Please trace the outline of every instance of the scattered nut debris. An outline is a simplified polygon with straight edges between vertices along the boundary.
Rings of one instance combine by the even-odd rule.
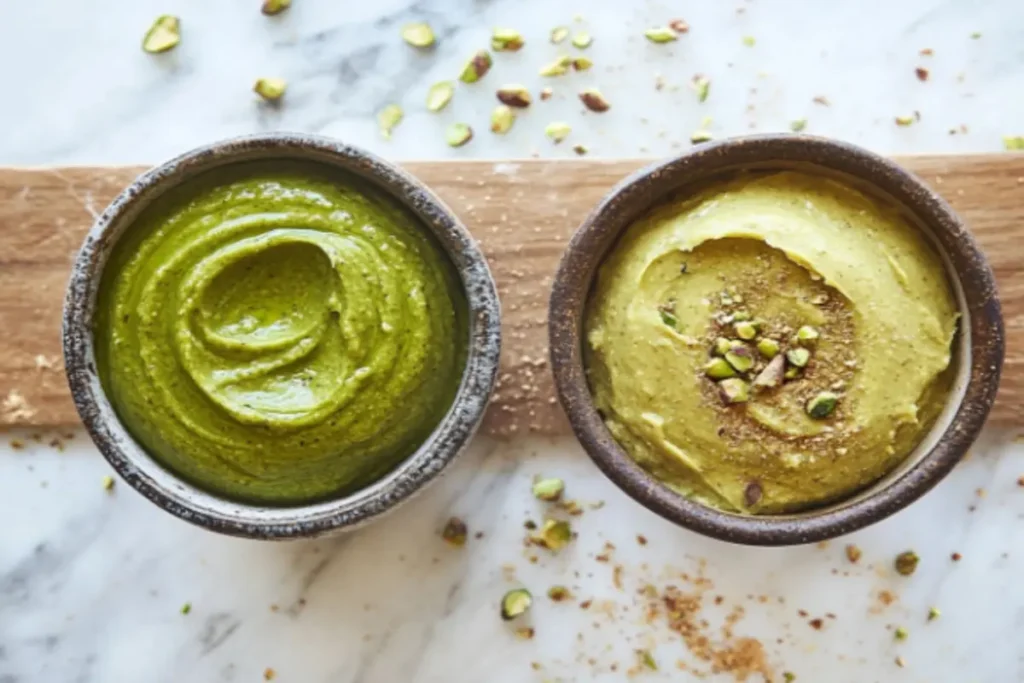
[[[929,621],[933,621],[937,619],[941,616],[941,612],[938,607],[933,606],[928,609],[927,620]]]
[[[285,94],[287,87],[287,83],[284,79],[278,78],[260,78],[255,83],[253,89],[258,95],[266,101],[274,103],[279,102]]]
[[[708,131],[704,130],[698,130],[691,133],[690,138],[691,143],[696,144],[711,141],[713,138],[712,134]]]
[[[905,668],[906,664],[905,659],[901,656],[897,656],[894,661],[896,665],[900,668]]]
[[[894,631],[894,639],[898,641],[906,640],[909,634],[908,630],[902,626],[898,626]]]
[[[453,82],[449,81],[441,81],[432,85],[428,91],[426,102],[427,109],[431,112],[440,112],[449,104],[453,97],[455,92],[455,87]]]
[[[924,48],[919,51],[920,56],[931,56],[934,54],[934,50],[930,48]]]
[[[925,82],[929,79],[930,73],[928,69],[923,67],[915,67],[915,74],[919,81]]]
[[[696,74],[691,80],[691,86],[697,94],[698,100],[700,102],[705,102],[709,96],[710,84],[710,79],[700,74]]]
[[[276,673],[274,669],[268,666],[264,671],[263,676],[265,681],[271,681],[275,679]]]
[[[579,156],[583,156],[587,154],[589,150],[585,145],[579,144],[573,145],[573,151]]]
[[[667,27],[657,27],[646,30],[644,35],[651,43],[662,44],[675,41],[679,38],[677,34],[672,28],[665,26]]]
[[[570,591],[567,587],[558,585],[560,586],[553,586],[548,589],[547,594],[550,599],[555,602],[561,602],[567,600],[572,599],[572,595]]]
[[[109,475],[103,477],[102,482],[103,489],[109,492],[115,488],[115,481],[113,477]]]
[[[447,128],[445,138],[448,145],[452,147],[460,147],[465,145],[472,139],[473,135],[472,128],[467,124],[458,122],[452,124]]]
[[[827,97],[819,95],[820,96],[815,96],[812,100],[813,103],[826,107],[831,106],[831,102]]]
[[[577,57],[572,60],[572,66],[576,72],[589,70],[593,66],[593,62],[589,59],[581,56],[582,57]]]
[[[801,132],[806,128],[807,124],[807,119],[795,119],[790,124],[790,130],[793,132]]]
[[[413,23],[402,26],[401,35],[404,41],[410,45],[419,48],[427,48],[435,45],[435,35],[430,25],[426,23]]]
[[[1019,151],[1024,150],[1024,136],[1004,136],[1003,141],[1004,149],[1008,151]]]
[[[523,37],[519,32],[512,29],[495,28],[492,35],[491,44],[492,49],[496,51],[517,51],[523,47],[525,43]]]
[[[142,47],[145,52],[153,54],[166,52],[177,46],[180,41],[180,19],[172,15],[161,15],[155,21],[144,37]]]
[[[485,76],[491,68],[493,62],[489,52],[485,50],[479,50],[467,61],[460,74],[459,79],[466,83],[475,83]]]
[[[688,23],[682,19],[675,19],[670,21],[668,25],[672,30],[679,34],[688,33],[690,28]]]
[[[587,32],[580,32],[573,36],[571,40],[571,44],[578,49],[586,49],[592,44],[593,38]]]
[[[500,87],[496,92],[497,99],[504,104],[516,108],[526,108],[531,104],[532,100],[529,92],[525,86],[517,84],[511,84]]]
[[[748,47],[752,47],[756,45],[756,41],[755,37],[751,36],[744,36],[742,40],[743,44]]]
[[[466,544],[468,533],[468,527],[464,521],[460,518],[452,516],[448,521],[442,531],[441,535],[443,540],[454,547],[462,547]]]
[[[958,552],[953,552],[950,557],[952,561],[957,562],[958,562],[962,559],[962,555]]]
[[[860,560],[862,556],[862,552],[860,548],[856,545],[852,544],[848,544],[845,549],[846,557],[850,563],[856,563]]]
[[[554,44],[560,43],[568,37],[570,32],[569,28],[564,26],[560,26],[551,30],[550,35],[550,42]]]
[[[642,546],[646,546],[648,544],[648,540],[645,536],[641,534],[637,534],[636,539],[637,543]]]
[[[571,131],[571,127],[567,123],[561,122],[554,122],[547,125],[545,129],[545,135],[555,143],[559,143],[567,137]]]
[[[290,7],[292,0],[264,0],[260,11],[265,15],[270,16],[276,15],[284,11]]]
[[[894,561],[894,567],[899,574],[905,576],[910,576],[915,572],[919,563],[919,557],[913,550],[908,550],[898,555]]]
[[[520,627],[515,630],[515,635],[521,639],[528,640],[533,639],[536,630],[532,627]]]
[[[563,494],[565,488],[564,481],[558,478],[541,479],[535,482],[532,487],[532,492],[535,498],[543,501],[552,502],[560,500]]]
[[[378,126],[382,137],[386,140],[390,140],[392,132],[397,125],[401,122],[404,116],[404,112],[400,106],[396,104],[389,104],[382,109],[378,114]]]
[[[187,615],[191,612],[192,606],[191,602],[185,602],[180,609],[180,613],[183,615]]]
[[[554,61],[542,67],[539,71],[539,75],[546,77],[551,77],[560,76],[566,74],[572,63],[572,58],[567,55],[563,55]]]
[[[650,650],[644,649],[640,649],[636,651],[640,664],[650,670],[654,671],[658,671],[658,666]]]
[[[583,104],[591,111],[599,113],[606,112],[611,106],[597,88],[587,88],[579,93],[579,97]]]
[[[550,87],[544,87],[540,92],[539,96],[542,101],[546,101],[546,100],[550,99],[553,94],[553,89]]]
[[[573,536],[571,527],[568,522],[560,520],[550,519],[546,519],[541,529],[531,536],[531,542],[554,552],[557,552],[570,542]]]
[[[518,588],[506,592],[502,598],[500,606],[500,612],[502,619],[508,621],[524,614],[529,610],[532,605],[532,596],[530,592],[523,588]]]
[[[491,116],[491,131],[497,134],[505,134],[510,130],[515,120],[515,115],[513,111],[509,106],[502,104],[495,108]]]

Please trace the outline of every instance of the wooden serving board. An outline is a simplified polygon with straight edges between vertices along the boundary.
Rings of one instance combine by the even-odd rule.
[[[406,168],[433,189],[465,221],[489,258],[503,304],[503,358],[498,387],[484,427],[496,436],[530,432],[553,434],[567,432],[567,423],[555,399],[547,355],[547,300],[553,276],[565,243],[586,214],[612,185],[647,161],[527,160],[512,162],[467,161],[407,163]],[[78,422],[62,371],[60,328],[64,289],[74,255],[95,215],[144,168],[140,167],[0,169],[0,425],[61,426]],[[1007,360],[993,422],[1024,424],[1024,154],[911,157],[899,160],[940,191],[965,219],[987,253],[997,276],[1007,328]]]

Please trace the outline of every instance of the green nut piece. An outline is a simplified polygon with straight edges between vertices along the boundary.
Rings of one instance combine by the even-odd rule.
[[[261,78],[256,81],[253,89],[260,97],[269,102],[278,102],[284,95],[287,88],[287,83],[284,79],[276,78]]]
[[[587,33],[581,32],[573,36],[571,42],[573,46],[579,49],[585,49],[591,45],[594,39]]]
[[[787,368],[784,373],[784,379],[790,380],[799,378],[802,374],[802,368],[792,366]]]
[[[561,76],[567,73],[572,63],[572,58],[565,54],[554,61],[542,67],[539,71],[539,75],[547,77]]]
[[[756,40],[754,36],[744,36],[742,39],[743,44],[748,47],[752,47],[756,45]]]
[[[739,372],[746,372],[752,369],[755,362],[751,350],[747,347],[743,345],[734,345],[725,355],[725,359],[733,368]]]
[[[410,45],[419,48],[427,48],[433,46],[435,42],[435,35],[430,25],[426,23],[414,23],[403,26],[401,30],[401,35],[404,41]]]
[[[432,85],[428,91],[426,102],[427,110],[433,112],[440,112],[449,104],[453,97],[455,92],[454,84],[450,81],[442,81]]]
[[[691,84],[697,95],[698,101],[703,103],[708,99],[710,88],[710,80],[706,77],[701,75],[697,75],[693,77]]]
[[[744,340],[753,340],[757,334],[757,325],[749,321],[735,322],[734,329],[738,337]]]
[[[560,520],[546,519],[542,527],[532,538],[533,542],[556,553],[572,540],[572,531],[568,522]]]
[[[457,517],[451,517],[446,524],[442,531],[442,539],[450,545],[457,547],[464,547],[468,536],[468,528],[465,522],[461,519]]]
[[[721,358],[712,358],[704,367],[704,371],[707,376],[713,379],[723,379],[735,376],[736,373],[733,367],[725,360]]]
[[[804,325],[797,330],[796,337],[798,342],[805,345],[811,345],[819,339],[820,335],[817,329],[813,327]]]
[[[723,399],[727,404],[744,403],[749,400],[749,385],[743,380],[739,378],[729,378],[722,380],[718,385]]]
[[[523,47],[525,43],[523,37],[519,32],[512,29],[495,28],[492,34],[491,47],[496,51],[517,51]]]
[[[462,123],[453,123],[446,129],[446,141],[449,146],[454,147],[460,147],[466,144],[472,139],[473,135],[472,129],[468,124]]]
[[[698,130],[691,133],[690,140],[692,144],[697,144],[710,141],[714,138],[709,131],[704,130]]]
[[[475,83],[485,76],[491,68],[493,62],[490,53],[485,50],[479,50],[466,63],[459,77],[460,80],[466,83]]]
[[[289,8],[291,5],[292,0],[264,0],[261,9],[261,11],[264,15],[271,16],[278,14]]]
[[[532,605],[533,600],[530,591],[520,588],[511,590],[504,594],[501,600],[500,610],[501,618],[506,621],[512,620],[526,613]]]
[[[898,626],[894,631],[894,639],[898,641],[906,640],[909,634],[908,630],[902,626]]]
[[[810,359],[811,355],[807,349],[801,348],[795,348],[786,352],[786,358],[790,365],[799,368],[805,368]]]
[[[740,310],[732,314],[732,321],[739,322],[752,320],[750,313],[744,310]]]
[[[657,27],[646,30],[644,34],[647,39],[652,43],[661,44],[676,41],[678,37],[677,33],[669,27]]]
[[[554,122],[547,125],[545,129],[545,135],[551,139],[555,144],[559,143],[567,137],[571,133],[571,128],[567,123],[561,122]],[[675,323],[675,319],[673,315],[671,324],[674,328]],[[662,315],[663,321],[665,318],[665,311]],[[667,320],[665,324],[669,324]]]
[[[839,399],[837,395],[831,392],[820,392],[815,396],[808,400],[805,407],[808,416],[814,419],[822,419],[826,418],[834,412]]]
[[[723,356],[733,348],[735,342],[723,337],[719,337],[715,340],[714,353],[720,356]]]
[[[928,621],[933,621],[937,619],[941,616],[941,611],[936,607],[933,606],[929,608],[927,618]]]
[[[512,84],[503,86],[497,90],[496,95],[499,101],[508,106],[518,108],[526,108],[531,104],[532,100],[529,92],[525,86],[517,84]]]
[[[548,478],[536,481],[533,485],[532,492],[535,498],[549,502],[553,502],[560,499],[564,491],[565,486],[563,480],[558,478]]]
[[[550,35],[550,42],[554,44],[562,43],[570,33],[570,29],[564,26],[560,26],[551,30]]]
[[[758,352],[767,359],[772,359],[779,354],[780,346],[776,340],[768,338],[764,338],[758,341],[757,346]]]
[[[579,97],[588,110],[595,112],[600,113],[607,111],[611,106],[597,88],[589,88],[579,92]]]
[[[161,53],[171,50],[180,43],[180,21],[178,17],[170,15],[161,15],[154,22],[143,38],[142,49],[148,53]]]
[[[491,114],[491,131],[497,134],[505,134],[510,130],[515,120],[515,115],[512,109],[506,105],[498,105]]]
[[[588,70],[593,66],[593,62],[589,59],[581,56],[573,59],[572,64],[573,68],[577,71],[584,71]]]
[[[400,123],[404,116],[404,112],[400,106],[396,104],[389,104],[382,109],[378,114],[378,124],[381,134],[384,139],[390,139],[393,129]]]
[[[807,124],[807,119],[798,119],[790,122],[790,130],[793,132],[801,132],[806,128]]]
[[[895,558],[894,565],[896,572],[903,576],[910,576],[916,571],[920,557],[913,551],[906,551],[901,553]]]

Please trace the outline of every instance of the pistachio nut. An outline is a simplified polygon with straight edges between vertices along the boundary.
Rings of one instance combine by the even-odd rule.
[[[585,49],[591,45],[594,39],[586,32],[581,32],[574,35],[571,40],[571,44],[578,49]]]
[[[270,102],[278,102],[284,95],[287,88],[287,83],[284,79],[278,78],[261,78],[255,82],[253,90],[263,99]]]
[[[485,50],[479,50],[466,63],[459,77],[460,80],[466,83],[473,83],[478,81],[485,76],[492,66],[492,59],[490,53]]]
[[[902,626],[898,626],[894,631],[894,640],[901,641],[906,640],[909,635],[909,630]]]
[[[1003,141],[1004,149],[1008,151],[1019,151],[1024,150],[1024,136],[1004,136]]]
[[[674,329],[677,327],[678,320],[672,311],[663,308],[659,310],[662,321],[664,324]]]
[[[435,45],[435,35],[430,25],[426,23],[413,23],[404,25],[401,30],[401,35],[404,41],[410,45],[419,48],[427,48]]]
[[[739,378],[729,378],[721,381],[718,385],[722,398],[727,404],[744,403],[749,400],[749,386],[745,381]]]
[[[142,45],[144,51],[148,53],[161,53],[171,50],[180,43],[180,21],[178,17],[170,15],[161,15],[154,22],[145,35]]]
[[[506,105],[498,105],[491,114],[491,131],[497,134],[505,134],[510,130],[515,120],[515,115],[512,109]]]
[[[460,147],[468,143],[473,138],[473,132],[471,127],[464,123],[458,122],[452,124],[447,128],[445,138],[448,145],[452,147]]]
[[[786,352],[786,358],[790,365],[800,368],[806,367],[811,355],[810,351],[804,348],[795,348]]]
[[[712,379],[723,379],[735,376],[736,372],[728,362],[721,358],[715,357],[708,361],[704,368],[705,375]]]
[[[589,69],[593,66],[593,62],[589,59],[581,56],[582,57],[577,57],[572,60],[572,66],[577,72],[581,71],[585,71]]]
[[[724,356],[727,352],[731,350],[734,344],[733,341],[723,337],[718,337],[715,341],[713,352],[717,355]]]
[[[278,14],[289,8],[291,5],[292,0],[264,0],[260,11],[265,15],[270,16]]]
[[[744,345],[734,345],[725,355],[725,360],[734,368],[739,372],[746,372],[752,369],[755,363],[751,350]]]
[[[819,339],[820,334],[816,328],[806,325],[801,327],[797,330],[796,337],[797,341],[803,345],[812,345]]]
[[[381,134],[384,139],[390,139],[393,129],[400,123],[404,116],[404,112],[400,106],[396,104],[389,104],[382,109],[378,114],[378,124]]]
[[[561,585],[557,585],[549,588],[546,595],[554,602],[561,602],[571,598],[572,596],[571,591],[566,587]]]
[[[561,122],[554,122],[547,125],[545,129],[545,135],[550,138],[553,142],[558,143],[565,139],[571,133],[571,128],[567,123]]]
[[[801,377],[802,373],[802,368],[791,366],[786,368],[784,375],[784,379],[788,380],[792,380]]]
[[[755,37],[747,35],[749,36],[743,36],[742,40],[743,44],[748,47],[753,47],[756,43]]]
[[[520,108],[525,108],[529,106],[532,100],[529,92],[525,86],[517,84],[511,84],[500,87],[496,93],[497,99],[501,102],[511,107]]]
[[[688,33],[689,29],[689,25],[685,20],[681,19],[677,19],[670,21],[668,26],[674,31],[679,34]]]
[[[564,491],[565,486],[563,480],[559,478],[548,478],[542,479],[535,482],[532,487],[532,492],[535,498],[545,501],[550,502],[556,501],[560,499]]]
[[[550,42],[554,44],[562,43],[570,33],[570,28],[563,26],[559,26],[552,29],[550,33]]]
[[[599,113],[607,111],[611,106],[597,88],[589,88],[579,92],[579,98],[587,108],[591,111]]]
[[[894,118],[897,126],[906,127],[912,125],[915,121],[915,116],[898,116]]]
[[[933,621],[937,619],[941,616],[941,611],[936,607],[933,606],[929,608],[927,618],[928,621]]]
[[[572,63],[572,58],[564,54],[554,61],[544,66],[539,71],[539,75],[547,77],[551,77],[564,75],[568,70]]]
[[[509,621],[526,613],[532,605],[532,595],[528,590],[521,588],[511,590],[505,593],[501,600],[500,613],[503,620]]]
[[[658,664],[649,649],[637,650],[637,655],[640,663],[649,670],[656,671],[658,670]]]
[[[675,41],[679,38],[677,34],[671,27],[655,27],[645,31],[644,36],[651,42],[661,44]]]
[[[759,353],[767,359],[771,359],[777,356],[780,349],[780,345],[776,340],[768,338],[764,338],[758,341],[757,346]]]
[[[455,92],[454,84],[450,81],[441,81],[432,85],[428,91],[426,102],[427,110],[433,112],[440,112],[449,104],[453,97]]]
[[[805,408],[809,417],[816,419],[824,419],[833,413],[840,397],[831,392],[821,392],[807,401]]]
[[[735,323],[734,330],[739,338],[745,340],[753,340],[757,334],[757,325],[749,320],[746,320]]]
[[[525,42],[521,33],[512,29],[495,28],[492,34],[491,47],[496,51],[517,51],[523,47]]]

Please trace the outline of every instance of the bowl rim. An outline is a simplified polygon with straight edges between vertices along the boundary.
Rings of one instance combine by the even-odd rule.
[[[327,137],[294,133],[273,133],[235,137],[204,144],[144,172],[125,188],[96,219],[74,261],[64,303],[62,337],[67,378],[75,406],[91,438],[117,473],[141,494],[175,516],[215,532],[256,539],[311,537],[342,528],[354,528],[392,510],[437,477],[463,450],[480,425],[497,377],[501,344],[500,307],[496,286],[485,258],[472,236],[452,211],[418,179],[397,166],[361,148]],[[411,212],[436,239],[457,270],[466,297],[469,341],[462,379],[452,406],[431,434],[412,455],[376,482],[347,496],[316,503],[284,507],[243,503],[218,496],[185,481],[155,461],[133,438],[117,416],[97,376],[93,343],[93,320],[97,294],[108,255],[139,213],[169,190],[211,169],[251,161],[277,159],[307,161],[326,165],[370,183]]]
[[[931,489],[956,465],[979,434],[995,398],[1004,354],[1004,329],[993,272],[973,237],[951,207],[919,178],[891,160],[850,143],[811,135],[767,134],[726,139],[699,146],[680,155],[643,168],[617,183],[588,215],[572,237],[562,257],[552,287],[549,311],[549,344],[556,389],[572,429],[584,449],[605,475],[637,502],[668,520],[709,537],[740,544],[774,546],[816,542],[854,531],[892,515]],[[968,377],[959,404],[937,442],[915,464],[882,488],[840,507],[783,516],[745,516],[717,510],[683,497],[648,474],[615,442],[593,404],[582,358],[582,317],[597,268],[627,225],[679,189],[733,170],[811,165],[848,176],[895,200],[935,235],[936,248],[950,263],[963,291],[969,338]]]

